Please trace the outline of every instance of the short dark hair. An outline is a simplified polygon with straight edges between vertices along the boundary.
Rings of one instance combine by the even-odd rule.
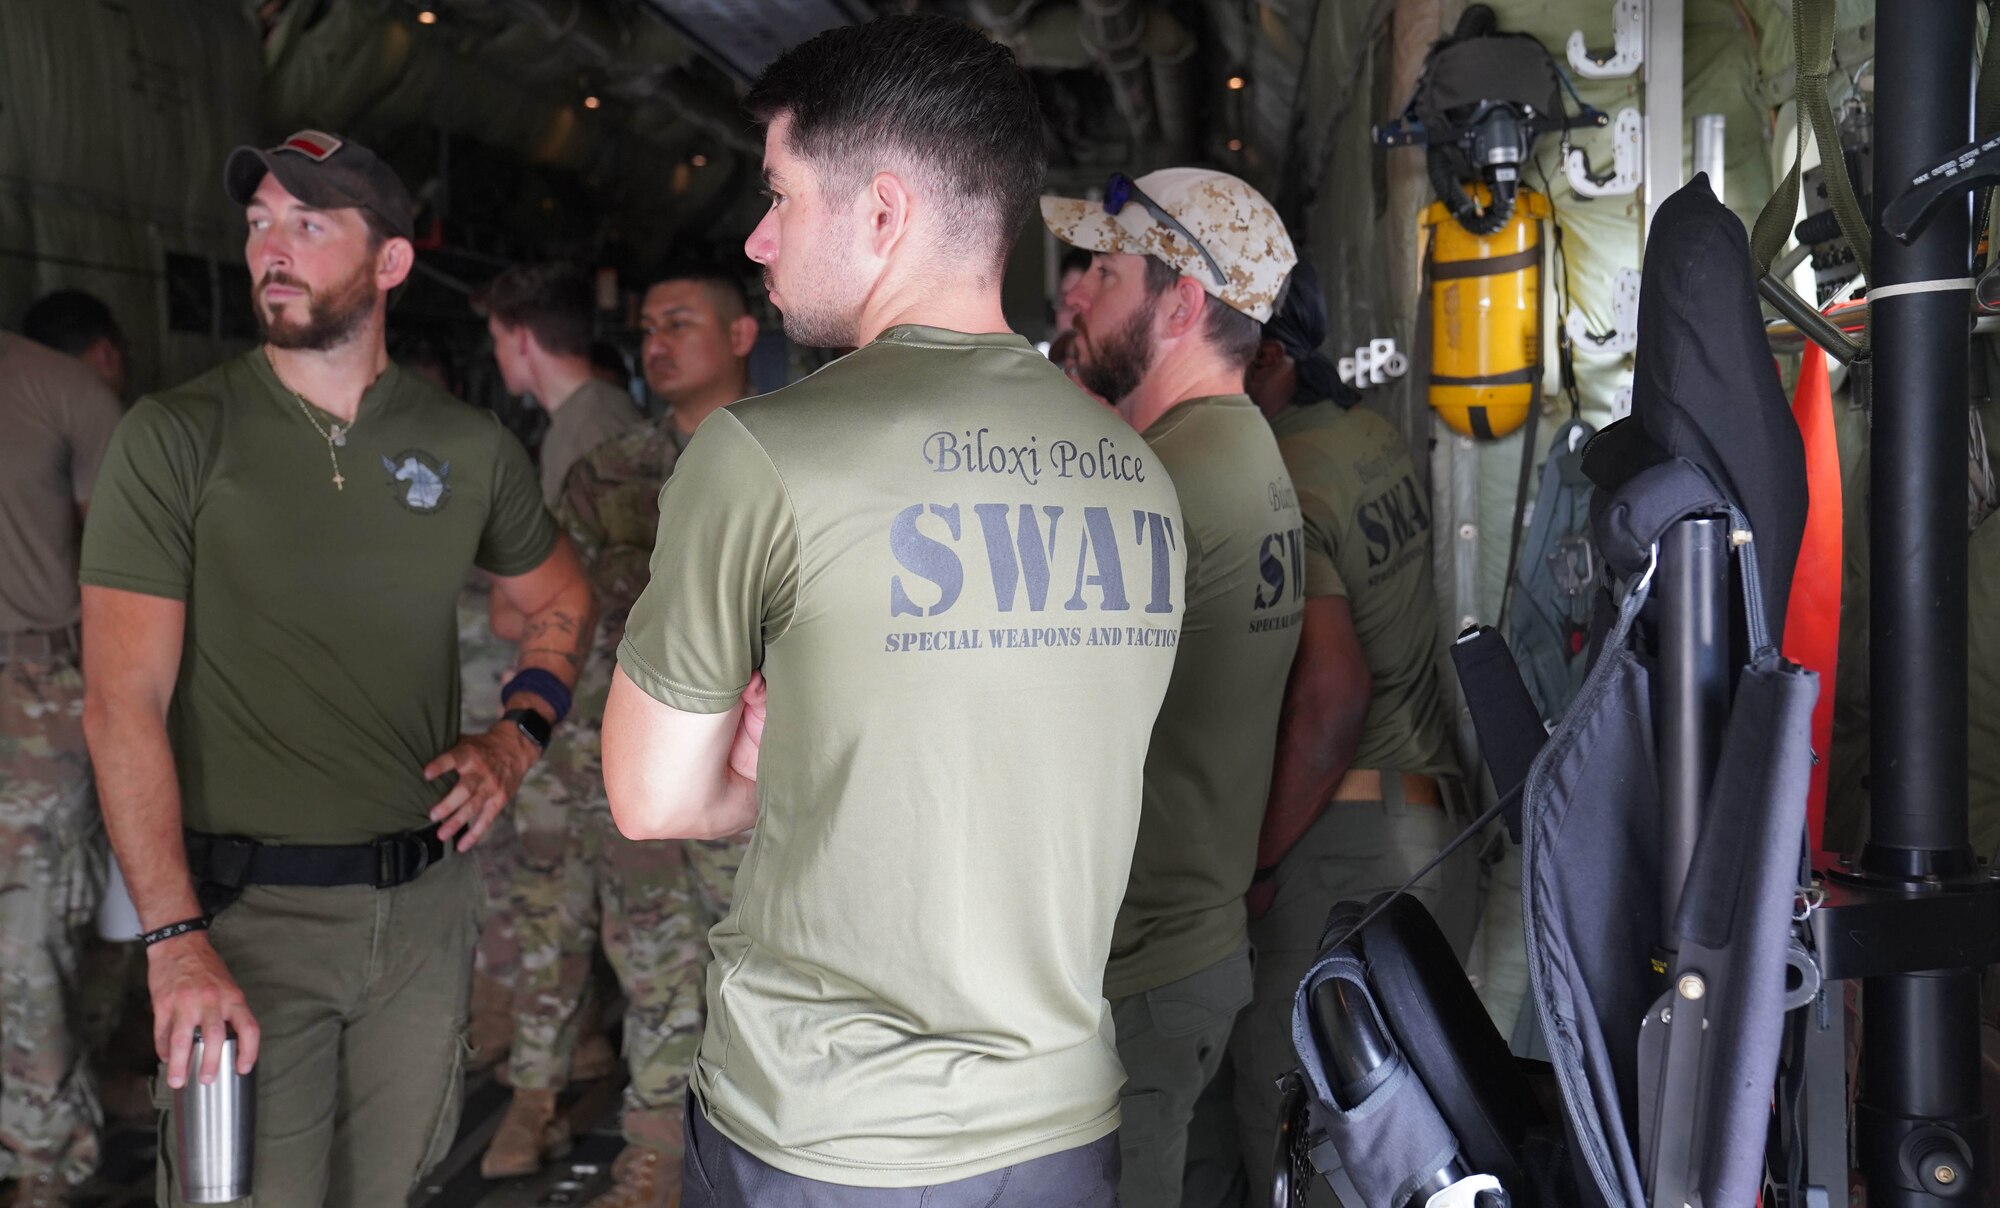
[[[1211,346],[1228,362],[1239,368],[1248,368],[1263,338],[1263,326],[1252,317],[1236,309],[1212,294],[1208,294],[1204,312],[1203,334]],[[1177,281],[1183,273],[1149,253],[1146,257],[1145,287],[1149,298],[1157,298]]]
[[[965,23],[943,16],[896,15],[826,31],[787,52],[767,68],[745,99],[746,108],[760,125],[788,115],[790,145],[822,174],[834,194],[851,193],[876,172],[901,161],[931,175],[939,187],[965,206],[967,221],[952,232],[962,243],[983,242],[999,267],[1037,204],[1046,167],[1045,130],[1033,86],[1010,52]]]
[[[101,340],[109,340],[113,345],[123,348],[125,340],[121,330],[107,305],[95,296],[79,290],[58,290],[45,295],[31,305],[23,318],[22,333],[31,340],[72,356],[80,356]]]
[[[503,271],[486,286],[479,297],[487,312],[507,328],[527,328],[544,350],[555,355],[588,358],[593,338],[594,293],[590,279],[582,270],[569,264],[545,263],[514,266]]]
[[[745,270],[750,262],[742,260],[742,270],[717,259],[687,257],[669,262],[651,275],[647,289],[674,282],[689,281],[701,284],[709,290],[717,304],[717,312],[724,324],[750,311],[750,297],[745,282]]]

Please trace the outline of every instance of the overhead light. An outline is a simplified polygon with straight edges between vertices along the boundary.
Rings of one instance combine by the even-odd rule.
[[[436,23],[438,19],[436,12],[428,8],[424,8],[418,14],[417,19],[420,24],[427,25],[431,25]]]
[[[691,157],[691,163],[696,168],[701,168],[707,166],[708,160],[705,155],[697,153]]]
[[[1231,152],[1240,152],[1243,148],[1243,141],[1239,138],[1231,138],[1226,145]]]
[[[588,95],[583,100],[584,107],[591,110],[595,110],[599,108],[601,103],[599,98],[594,95]]]
[[[1233,75],[1227,79],[1227,87],[1231,90],[1242,90],[1246,84],[1245,78],[1239,75]]]

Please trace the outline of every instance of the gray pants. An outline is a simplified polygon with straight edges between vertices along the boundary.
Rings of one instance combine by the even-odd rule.
[[[1224,960],[1169,984],[1112,1001],[1119,1054],[1128,1078],[1121,1094],[1121,1127],[1119,1138],[1123,1167],[1120,1183],[1121,1202],[1134,1208],[1172,1208],[1180,1203],[1196,1103],[1220,1067],[1238,1014],[1252,999],[1252,961],[1247,944]]]
[[[208,936],[241,988],[262,1030],[261,1052],[254,1073],[257,1097],[253,1196],[239,1203],[275,1208],[374,1208],[404,1204],[422,1175],[444,1157],[453,1139],[461,1103],[466,1018],[480,891],[476,860],[454,853],[413,881],[393,889],[252,887],[216,917]],[[154,1085],[161,1116],[157,1200],[181,1208],[174,1171],[172,1094],[162,1073]]]
[[[1078,1147],[966,1179],[925,1187],[890,1189],[838,1185],[787,1173],[768,1165],[717,1131],[690,1093],[685,1110],[682,1208],[1117,1208],[1119,1153],[1115,1134]]]

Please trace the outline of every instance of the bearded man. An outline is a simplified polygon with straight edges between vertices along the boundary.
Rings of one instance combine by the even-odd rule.
[[[238,148],[224,168],[227,194],[242,207],[262,345],[179,388],[140,400],[113,435],[87,524],[81,563],[86,732],[109,832],[146,932],[155,1037],[167,1088],[217,1079],[225,1033],[235,1036],[235,1071],[256,1078],[255,1201],[300,1206],[401,1204],[454,1136],[480,882],[473,861],[458,857],[483,837],[562,717],[591,631],[591,593],[574,552],[547,515],[526,453],[496,420],[389,362],[384,339],[386,300],[412,271],[414,203],[395,173],[363,146],[307,130],[268,150]],[[504,601],[525,618],[516,674],[502,690],[503,718],[488,732],[461,736],[455,600],[473,564],[491,574]],[[159,1203],[183,1205],[171,1143],[159,1154]]]
[[[1121,1092],[1121,1203],[1136,1205],[1181,1205],[1188,1154],[1209,1139],[1190,1133],[1200,1095],[1219,1070],[1236,1015],[1252,998],[1253,973],[1243,896],[1252,886],[1283,701],[1304,607],[1302,516],[1278,444],[1245,390],[1245,373],[1297,257],[1277,212],[1261,194],[1237,177],[1204,169],[1174,168],[1133,180],[1114,174],[1100,200],[1042,198],[1044,221],[1061,241],[1094,253],[1089,271],[1065,293],[1079,333],[1076,356],[1081,384],[1114,405],[1174,482],[1184,516],[1187,607],[1170,682],[1145,761],[1142,811],[1128,884],[1113,930],[1104,981],[1126,1080]]]

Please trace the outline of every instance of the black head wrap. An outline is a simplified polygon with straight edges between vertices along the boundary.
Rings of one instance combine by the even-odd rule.
[[[1327,338],[1327,314],[1316,272],[1303,260],[1293,268],[1279,308],[1264,326],[1265,338],[1275,340],[1295,363],[1299,386],[1298,399],[1304,401],[1330,400],[1348,408],[1360,400],[1360,394],[1340,381],[1335,365],[1320,351]]]

